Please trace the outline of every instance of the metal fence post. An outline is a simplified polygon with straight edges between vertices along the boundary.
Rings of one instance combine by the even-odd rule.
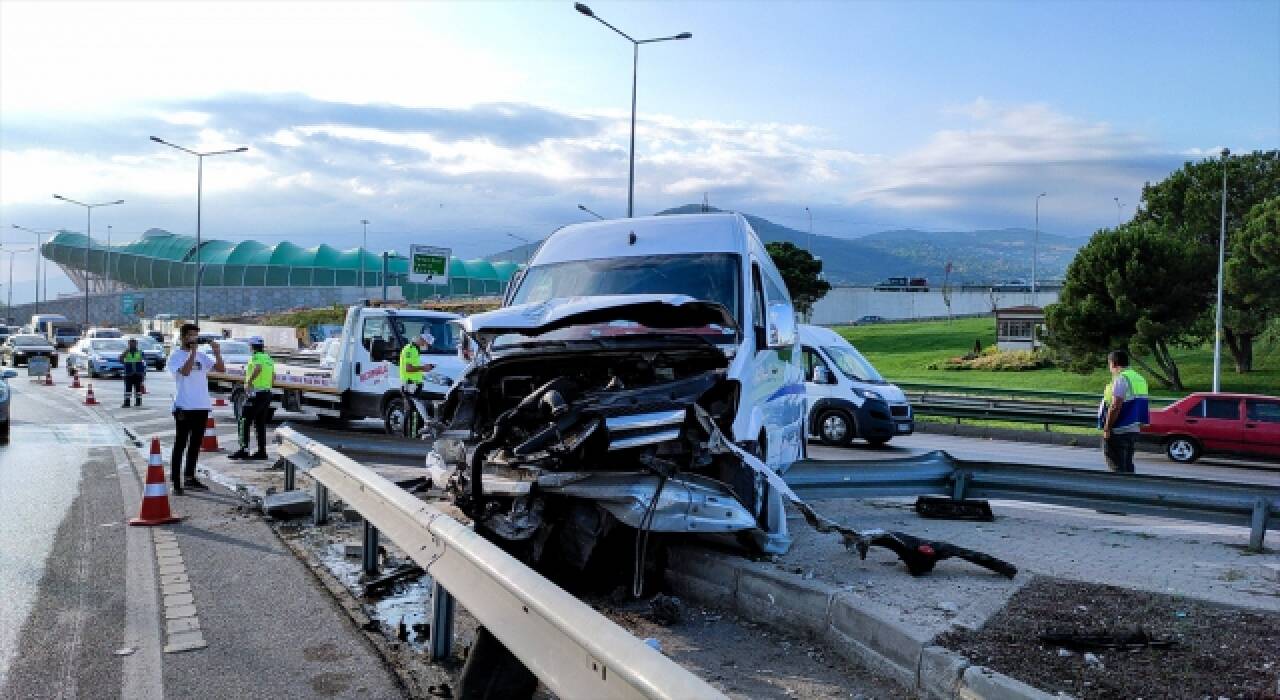
[[[954,500],[963,500],[966,492],[969,476],[967,472],[957,470],[954,475],[952,498]]]
[[[316,480],[315,485],[313,508],[313,525],[322,525],[326,523],[328,519],[328,488]]]
[[[378,548],[379,534],[377,528],[371,525],[367,519],[363,521],[362,561],[363,571],[366,575],[375,575],[378,571]]]
[[[1263,542],[1267,525],[1269,506],[1267,499],[1263,498],[1259,498],[1255,501],[1251,516],[1251,529],[1250,534],[1249,549],[1255,552],[1259,552],[1263,551]]]
[[[430,656],[432,660],[439,660],[446,659],[451,655],[452,649],[454,613],[454,598],[439,582],[433,582],[431,608],[430,647]]]

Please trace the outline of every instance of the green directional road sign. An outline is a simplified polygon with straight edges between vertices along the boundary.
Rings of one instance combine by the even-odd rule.
[[[418,284],[448,285],[449,260],[451,255],[451,249],[415,244],[410,246],[410,268],[409,281]]]

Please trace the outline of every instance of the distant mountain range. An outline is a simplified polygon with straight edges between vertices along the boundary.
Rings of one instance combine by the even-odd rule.
[[[880,232],[852,239],[819,234],[813,234],[811,252],[822,259],[826,278],[834,284],[874,284],[890,277],[925,277],[935,284],[942,283],[947,262],[952,262],[951,281],[956,284],[998,282],[1030,278],[1034,230],[1014,229],[934,232],[906,229]],[[1061,279],[1068,265],[1085,240],[1040,232],[1039,237],[1039,264],[1037,275],[1040,280]],[[806,233],[742,212],[764,242],[785,241],[808,250],[810,237]],[[490,260],[509,260],[523,262],[538,244],[534,243],[489,256]],[[662,211],[658,215],[697,213],[703,211],[701,205],[692,204]]]

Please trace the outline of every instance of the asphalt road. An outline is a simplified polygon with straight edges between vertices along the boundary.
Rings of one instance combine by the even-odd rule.
[[[813,441],[809,448],[810,457],[819,460],[870,460],[903,458],[937,450],[945,451],[959,459],[1057,466],[1076,469],[1105,470],[1105,464],[1100,450],[1096,448],[1073,447],[944,435],[919,433],[897,437],[883,448],[873,448],[858,440],[848,448],[825,447]],[[1135,471],[1140,474],[1280,486],[1280,464],[1213,458],[1205,458],[1191,464],[1179,464],[1171,461],[1161,454],[1139,452],[1135,459]]]
[[[68,389],[65,375],[55,374],[56,387],[37,386],[23,376],[12,381],[12,441],[0,454],[0,618],[0,698],[93,697],[151,698],[306,697],[403,697],[399,683],[338,605],[259,517],[242,512],[234,495],[218,487],[171,499],[172,509],[186,519],[168,527],[180,548],[206,648],[162,654],[168,636],[160,605],[159,576],[150,529],[129,527],[124,522],[137,514],[145,456],[140,456],[118,425],[120,381],[96,379],[94,386],[102,407],[84,407],[83,392]],[[141,410],[155,414],[157,427],[167,422],[166,377],[153,376],[154,385]]]

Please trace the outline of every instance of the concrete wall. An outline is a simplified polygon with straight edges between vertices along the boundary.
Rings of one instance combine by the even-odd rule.
[[[946,318],[949,314],[941,291],[915,292],[878,291],[870,287],[835,287],[814,306],[811,322],[820,325],[843,325],[869,314],[895,320],[930,318]],[[1035,296],[1028,292],[991,292],[984,290],[958,290],[951,292],[951,316],[970,316],[991,314],[994,309],[1028,304],[1042,306],[1056,302],[1060,293],[1056,290],[1040,290]]]
[[[207,287],[200,290],[201,316],[240,315],[252,312],[280,311],[298,307],[320,307],[336,304],[349,305],[359,302],[363,291],[358,287],[269,287],[223,288]],[[176,289],[150,289],[90,296],[90,325],[118,326],[135,325],[140,314],[124,315],[121,299],[128,294],[142,304],[141,316],[148,317],[163,313],[189,316],[192,312],[193,290],[189,288]],[[39,305],[39,313],[60,313],[77,324],[84,319],[84,296],[42,301]],[[25,324],[36,311],[35,304],[14,304],[8,315],[15,324]],[[392,296],[398,298],[399,289],[395,288]]]

